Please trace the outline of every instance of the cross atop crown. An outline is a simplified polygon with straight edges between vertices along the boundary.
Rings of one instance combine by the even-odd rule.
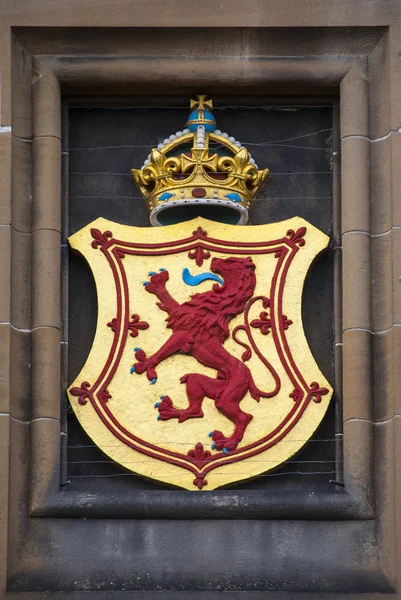
[[[211,100],[206,100],[207,96],[208,95],[197,95],[197,100],[191,100],[190,103],[190,110],[198,108],[198,110],[205,110],[205,107],[211,110],[213,107],[213,101]]]

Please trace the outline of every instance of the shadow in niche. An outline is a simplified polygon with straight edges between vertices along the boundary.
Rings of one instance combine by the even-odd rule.
[[[240,217],[240,212],[229,207],[210,205],[186,205],[188,206],[173,207],[161,211],[158,215],[158,219],[161,225],[169,225],[188,221],[200,217],[222,223],[237,225]]]
[[[68,367],[68,378],[70,383],[76,378],[83,366],[88,356],[92,346],[96,330],[98,310],[96,286],[92,272],[86,260],[80,255],[70,251],[69,256],[69,296],[68,300],[69,322],[69,344]]]

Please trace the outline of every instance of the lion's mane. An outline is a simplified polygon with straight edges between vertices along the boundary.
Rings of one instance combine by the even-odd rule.
[[[222,342],[229,337],[229,319],[243,311],[247,300],[252,297],[256,283],[254,270],[249,268],[244,259],[234,259],[229,259],[235,262],[236,271],[235,284],[214,285],[212,290],[191,296],[191,300],[184,303],[171,313],[167,320],[167,327],[176,330],[184,330],[195,335],[201,334],[211,336],[218,335]]]

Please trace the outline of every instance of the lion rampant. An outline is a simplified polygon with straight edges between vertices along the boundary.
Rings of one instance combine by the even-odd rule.
[[[243,312],[247,301],[253,296],[256,284],[255,265],[250,257],[246,258],[231,257],[226,259],[213,258],[210,270],[221,275],[224,281],[224,285],[214,284],[212,290],[192,295],[189,301],[179,304],[165,288],[170,274],[165,270],[152,274],[150,281],[145,284],[145,290],[159,298],[158,307],[168,313],[167,325],[173,332],[170,338],[154,355],[147,357],[143,350],[137,348],[135,356],[138,362],[133,365],[131,371],[140,374],[146,372],[148,378],[153,384],[157,378],[155,367],[171,355],[180,352],[193,356],[198,362],[217,371],[217,379],[195,373],[190,373],[183,376],[180,381],[185,384],[189,405],[186,409],[179,409],[173,406],[172,400],[165,395],[157,406],[160,420],[177,419],[181,423],[188,419],[203,417],[202,404],[205,397],[212,399],[219,411],[234,423],[234,433],[227,438],[221,431],[212,431],[213,447],[227,453],[235,449],[241,441],[252,416],[241,410],[240,403],[248,391],[256,401],[269,396],[257,388],[248,367],[224,348],[223,343],[229,336],[229,322],[235,316]]]

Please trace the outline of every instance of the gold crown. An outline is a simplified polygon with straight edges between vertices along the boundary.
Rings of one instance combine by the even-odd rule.
[[[270,177],[268,169],[259,170],[247,149],[232,137],[218,130],[212,112],[212,101],[200,95],[197,101],[191,101],[191,112],[187,124],[187,128],[172,135],[152,150],[142,168],[130,170],[132,177],[145,199],[149,209],[151,225],[160,225],[159,215],[168,209],[190,205],[207,205],[228,207],[239,213],[237,224],[245,224],[248,219],[248,212],[258,191]]]

